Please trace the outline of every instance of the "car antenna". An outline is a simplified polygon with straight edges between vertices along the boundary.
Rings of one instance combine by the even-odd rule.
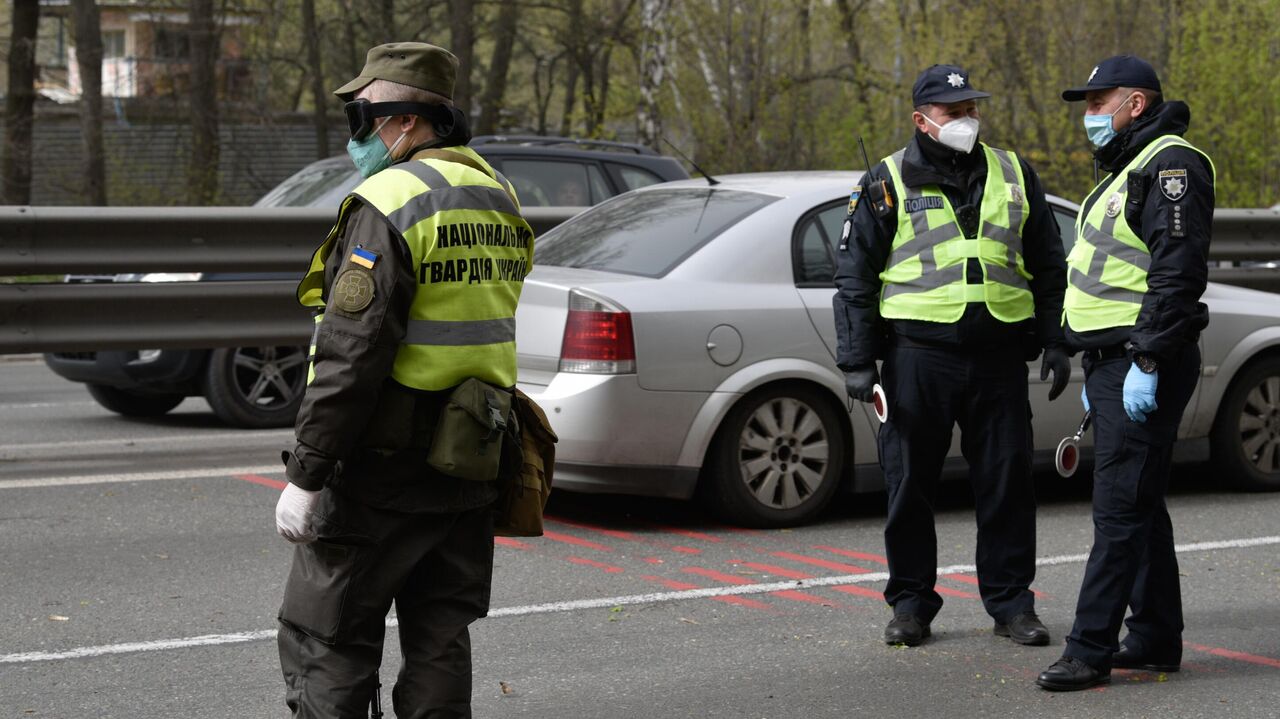
[[[663,136],[661,136],[662,141],[672,148],[675,152],[698,172],[704,176],[710,186],[714,186],[721,183],[701,168],[677,147]]]

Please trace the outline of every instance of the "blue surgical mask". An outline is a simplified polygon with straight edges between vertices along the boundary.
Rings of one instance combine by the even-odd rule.
[[[1113,117],[1134,97],[1131,95],[1114,110],[1110,115],[1084,115],[1084,126],[1089,139],[1095,147],[1100,148],[1108,144],[1117,134],[1113,126]]]
[[[380,130],[393,118],[387,117],[368,136],[361,140],[350,139],[346,150],[362,177],[368,178],[389,166],[391,162],[391,154],[408,133],[402,134],[389,149],[380,138]]]

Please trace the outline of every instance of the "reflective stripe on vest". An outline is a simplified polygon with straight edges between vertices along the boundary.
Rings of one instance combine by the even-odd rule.
[[[1147,275],[1151,260],[1148,247],[1127,222],[1125,211],[1128,200],[1128,180],[1130,172],[1141,171],[1162,150],[1176,146],[1185,147],[1202,155],[1213,166],[1207,155],[1176,135],[1165,135],[1153,141],[1120,172],[1109,176],[1097,185],[1079,211],[1076,224],[1076,240],[1067,258],[1068,284],[1064,298],[1064,321],[1075,331],[1093,331],[1136,324],[1147,288]]]
[[[886,269],[882,274],[881,315],[887,318],[947,322],[959,320],[969,302],[984,302],[993,316],[1004,322],[1018,322],[1034,316],[1034,304],[1022,255],[1022,229],[1026,220],[1028,200],[1020,165],[1014,153],[982,145],[987,168],[977,239],[965,238],[950,202],[938,186],[907,187],[900,177],[903,150],[884,160],[892,179],[897,199],[897,229]],[[968,284],[966,274],[969,259],[979,259],[984,281],[980,284]]]
[[[524,278],[532,265],[533,231],[520,215],[518,201],[505,178],[491,168],[467,147],[449,148],[494,173],[490,175],[463,163],[433,158],[411,160],[393,166],[362,182],[343,203],[333,230],[313,258],[311,270],[298,289],[300,303],[321,309],[325,262],[352,209],[361,204],[381,214],[407,244],[418,284],[404,337],[394,363],[391,377],[405,386],[426,390],[447,389],[471,376],[502,387],[516,384],[515,313]]]

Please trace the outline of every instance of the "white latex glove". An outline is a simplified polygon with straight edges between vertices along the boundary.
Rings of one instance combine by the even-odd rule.
[[[316,539],[312,525],[312,514],[319,498],[320,491],[309,491],[289,482],[282,492],[276,508],[276,524],[278,533],[285,539],[294,543],[308,543]]]

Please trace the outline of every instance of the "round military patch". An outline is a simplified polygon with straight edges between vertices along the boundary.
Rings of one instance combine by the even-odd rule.
[[[372,273],[365,269],[356,267],[352,267],[343,271],[339,276],[333,288],[333,298],[336,308],[349,313],[360,312],[369,306],[374,297],[374,285]]]
[[[1108,199],[1105,208],[1106,215],[1113,218],[1119,215],[1123,206],[1123,197],[1118,193],[1113,193]]]

